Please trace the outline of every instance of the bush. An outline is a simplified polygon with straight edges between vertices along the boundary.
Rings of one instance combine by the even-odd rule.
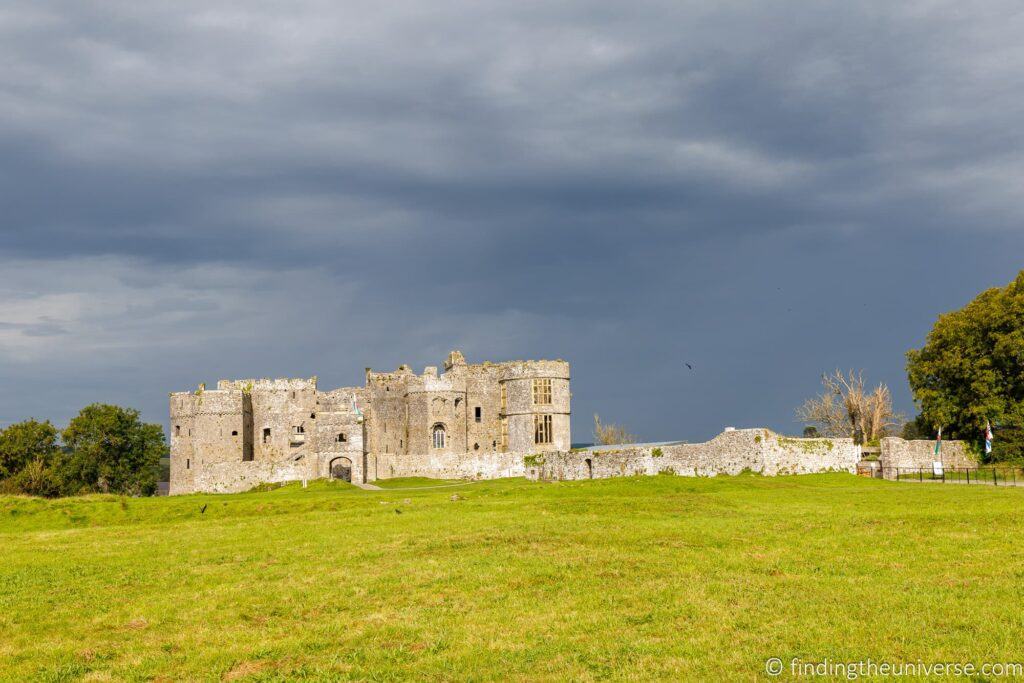
[[[63,493],[63,484],[58,468],[47,464],[41,459],[35,459],[30,462],[16,474],[0,483],[0,493],[30,495],[44,497],[57,497]]]
[[[627,429],[621,425],[605,423],[602,422],[598,414],[594,414],[594,435],[595,443],[599,445],[623,445],[636,443],[637,439],[635,435],[629,433]]]

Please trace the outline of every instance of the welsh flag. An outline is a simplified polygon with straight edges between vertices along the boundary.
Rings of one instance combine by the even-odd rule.
[[[938,429],[938,433],[937,438],[935,445],[934,452],[936,459],[940,459],[941,446],[942,434],[942,430],[941,425]]]
[[[993,435],[989,421],[987,419],[986,423],[985,438],[985,453],[988,454],[992,452]]]

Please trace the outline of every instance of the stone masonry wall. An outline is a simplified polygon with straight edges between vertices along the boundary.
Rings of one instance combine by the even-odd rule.
[[[525,476],[524,453],[497,452],[478,453],[468,452],[466,453],[444,453],[396,455],[392,454],[377,454],[369,466],[372,473],[371,479],[384,479],[402,477],[422,477],[442,479],[489,479]]]
[[[924,468],[930,470],[936,458],[934,453],[935,441],[929,440],[905,440],[894,436],[881,439],[881,451],[879,459],[885,479],[897,479],[898,468],[915,469]],[[953,468],[974,467],[978,465],[976,458],[970,453],[963,441],[943,441],[940,451],[940,460],[945,468]]]
[[[533,456],[526,468],[527,478],[546,480],[581,479],[668,473],[685,476],[715,476],[721,474],[735,475],[747,470],[770,476],[831,471],[855,472],[861,449],[850,439],[809,439],[784,437],[766,429],[728,430],[706,443],[659,446],[624,447],[620,450],[558,452]]]

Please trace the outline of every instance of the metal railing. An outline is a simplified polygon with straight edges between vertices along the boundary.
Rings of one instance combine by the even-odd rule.
[[[990,485],[997,486],[1024,486],[1024,469],[1019,467],[1001,466],[980,466],[976,467],[945,467],[938,471],[930,467],[880,467],[884,479],[903,481]]]

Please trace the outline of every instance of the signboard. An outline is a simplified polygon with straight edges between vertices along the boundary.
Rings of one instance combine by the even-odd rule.
[[[933,461],[933,476],[940,477],[944,476],[943,465],[942,461]]]

